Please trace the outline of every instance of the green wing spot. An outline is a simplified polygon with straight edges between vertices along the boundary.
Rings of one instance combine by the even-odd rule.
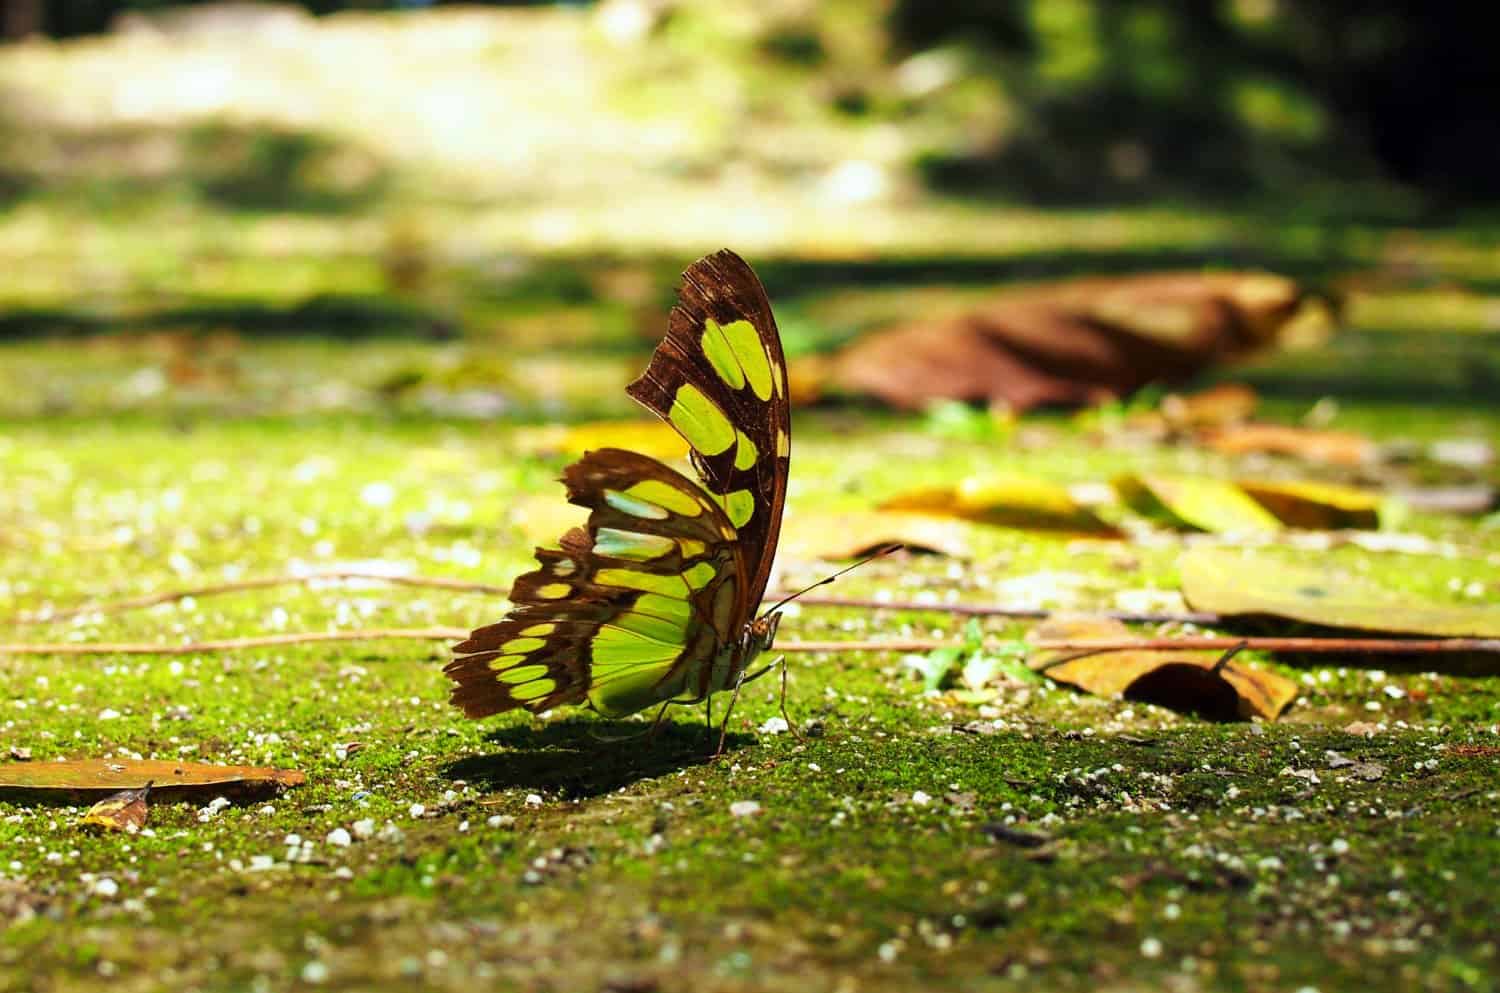
[[[635,517],[654,520],[666,520],[671,514],[666,508],[633,496],[613,490],[605,489],[604,494],[605,502],[614,509]]]
[[[545,640],[540,638],[519,638],[506,643],[501,647],[509,654],[518,654],[532,651],[545,645]]]
[[[659,480],[646,480],[630,486],[625,492],[626,496],[649,502],[681,516],[695,517],[702,513],[702,508],[698,501],[690,495],[675,487]]]
[[[555,681],[549,678],[542,678],[511,688],[510,695],[515,699],[528,702],[542,698],[553,692],[556,687]]]
[[[601,628],[601,632],[613,629],[620,629],[652,640],[662,645],[675,646],[674,651],[680,649],[686,639],[687,616],[680,620],[669,619],[638,612],[633,609],[611,620],[608,625]],[[672,601],[686,605],[687,601]]]
[[[772,394],[773,375],[770,361],[757,331],[748,321],[740,320],[724,326],[721,331],[727,339],[738,363],[756,396],[763,401],[769,400]]]
[[[777,457],[784,458],[789,455],[789,436],[785,429],[778,429],[776,440],[776,449]]]
[[[648,561],[671,553],[676,550],[676,542],[669,537],[630,532],[611,528],[599,528],[595,535],[593,551],[599,555],[643,561]]]
[[[544,665],[526,665],[522,666],[516,666],[496,672],[494,677],[501,682],[513,685],[525,683],[548,674],[548,667]]]
[[[636,599],[627,616],[648,615],[652,617],[671,621],[678,627],[685,630],[693,614],[693,607],[686,599],[652,593],[645,593]],[[611,623],[620,624],[619,619]]]
[[[735,356],[733,347],[719,324],[711,318],[705,320],[705,329],[701,339],[701,345],[704,353],[717,373],[732,389],[738,390],[744,387],[745,377]]]
[[[543,637],[550,634],[556,627],[556,623],[542,623],[527,627],[520,632],[523,635],[529,637]]]
[[[576,569],[575,563],[569,559],[562,559],[552,564],[551,569],[554,575],[566,577],[572,574]]]
[[[637,665],[673,661],[682,651],[685,645],[680,641],[670,644],[623,628],[606,626],[599,629],[590,645],[595,674],[616,666]]]
[[[698,388],[688,382],[678,389],[668,416],[669,421],[701,455],[713,456],[725,451],[735,440],[734,429],[726,417]]]
[[[681,550],[681,554],[684,559],[696,557],[705,553],[707,547],[705,542],[695,539],[679,538],[677,542]]]
[[[759,456],[758,451],[752,440],[741,431],[736,428],[736,442],[737,446],[734,464],[735,468],[741,470],[747,470],[754,466]]]
[[[684,667],[674,676],[672,662],[663,662],[655,664],[621,665],[593,681],[589,693],[589,703],[600,714],[607,717],[624,716],[678,696],[683,692],[688,667]]]
[[[736,584],[733,578],[725,580],[715,593],[712,611],[712,623],[721,640],[725,642],[732,640],[735,634],[730,628],[736,603]]]
[[[692,590],[699,590],[705,587],[717,574],[717,570],[713,564],[708,562],[701,562],[686,570],[680,578],[685,581]]]
[[[623,569],[601,569],[595,574],[594,581],[600,585],[639,590],[648,593],[655,593],[673,597],[684,601],[689,593],[682,575],[662,575]]]
[[[737,528],[742,527],[750,520],[754,513],[755,505],[754,495],[748,490],[742,490],[731,491],[723,499],[723,506],[728,517]]]
[[[775,393],[778,397],[785,396],[787,392],[786,387],[784,370],[780,364],[772,363],[772,367],[775,378],[775,382],[773,388]]]
[[[537,596],[550,600],[560,599],[566,597],[571,591],[571,586],[565,583],[552,583],[539,587],[536,591]]]

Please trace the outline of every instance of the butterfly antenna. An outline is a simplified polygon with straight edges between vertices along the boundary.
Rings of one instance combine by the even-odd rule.
[[[874,560],[902,549],[904,545],[897,543],[892,543],[878,549],[862,559],[786,597],[778,602],[768,610],[762,612],[762,616],[773,613],[789,602],[819,587],[830,584],[845,574]]]

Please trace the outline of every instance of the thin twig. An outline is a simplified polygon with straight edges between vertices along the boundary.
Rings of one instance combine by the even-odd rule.
[[[1045,619],[1061,612],[1042,608],[1025,608],[996,605],[953,603],[929,603],[913,601],[892,601],[830,595],[807,595],[799,598],[798,602],[805,605],[908,611],[936,612],[964,616],[986,617],[990,616],[1023,619]],[[1220,615],[1204,612],[1146,612],[1103,610],[1088,610],[1088,616],[1112,619],[1127,623],[1185,623],[1213,625],[1223,621]],[[768,593],[764,599],[770,601],[781,598],[781,593]]]
[[[1079,652],[1079,656],[1117,651],[1228,651],[1237,649],[1298,654],[1411,654],[1500,653],[1500,639],[1451,638],[1447,639],[1289,638],[1166,637],[1074,640],[1041,640],[1025,643],[1033,650]],[[150,643],[76,643],[0,644],[0,655],[192,654],[332,641],[403,640],[457,641],[468,637],[470,630],[462,628],[432,627],[293,633],[174,644]],[[800,641],[777,644],[776,650],[789,653],[822,653],[864,651],[924,652],[962,644],[952,639],[885,639],[877,640]],[[1001,642],[986,642],[986,648],[1001,648]]]
[[[324,632],[306,632],[224,639],[174,644],[168,643],[76,643],[0,644],[0,655],[75,655],[152,654],[173,655],[206,653],[322,642],[382,640],[425,640],[452,641],[467,638],[470,633],[468,629],[440,627],[419,628],[368,629]]]
[[[182,600],[191,597],[197,599],[216,595],[323,581],[362,580],[425,588],[439,588],[454,591],[506,595],[509,588],[451,578],[385,574],[353,570],[332,570],[322,572],[268,576],[227,582],[194,588],[165,591],[112,601],[97,602],[69,608],[22,615],[14,622],[20,624],[43,624],[90,614],[113,614]]]
[[[1388,639],[1291,637],[1285,638],[1169,637],[1072,640],[1038,640],[1025,642],[1029,649],[1094,654],[1115,651],[1209,651],[1226,652],[1234,649],[1299,654],[1399,654],[1500,653],[1500,639]],[[885,651],[921,652],[959,645],[958,641],[939,639],[888,639],[865,641],[807,641],[776,644],[776,650],[788,652]],[[985,642],[987,648],[1000,648],[999,642]]]

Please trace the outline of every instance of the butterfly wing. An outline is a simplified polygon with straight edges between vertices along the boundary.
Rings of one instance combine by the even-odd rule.
[[[697,484],[652,458],[620,449],[603,449],[589,453],[564,471],[569,501],[591,510],[586,526],[566,533],[557,549],[537,549],[539,568],[516,579],[509,597],[515,606],[501,622],[476,630],[455,649],[456,657],[444,670],[455,681],[450,700],[472,718],[519,708],[538,713],[564,704],[585,702],[606,716],[621,716],[667,700],[700,698],[709,691],[710,670],[723,645],[739,633],[733,618],[744,596],[744,573],[736,550],[738,534],[717,502]]]
[[[628,394],[670,423],[691,447],[691,458],[709,492],[716,495],[737,532],[746,578],[735,620],[736,629],[753,618],[769,578],[779,535],[789,469],[790,421],[785,359],[765,289],[747,263],[726,249],[698,261],[684,273],[678,301],[670,316],[668,334],[656,350],[647,371],[627,388]]]

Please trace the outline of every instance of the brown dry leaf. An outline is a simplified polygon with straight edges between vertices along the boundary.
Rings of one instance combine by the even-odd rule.
[[[1258,423],[1251,423],[1221,429],[1208,433],[1203,440],[1207,447],[1224,454],[1237,455],[1256,453],[1280,454],[1311,462],[1356,466],[1373,463],[1380,458],[1379,446],[1370,439],[1352,432],[1310,429],[1294,426]]]
[[[1019,529],[1055,531],[1076,535],[1119,537],[1120,532],[1074,500],[1066,487],[1048,481],[1022,476],[969,477],[953,488],[932,488],[908,491],[890,498],[879,505],[883,511],[913,512],[953,517],[985,524]]]
[[[97,800],[125,790],[140,790],[152,783],[152,799],[206,801],[219,796],[250,798],[276,793],[305,783],[305,775],[299,771],[260,767],[229,766],[152,760],[92,759],[88,760],[0,764],[0,798],[80,801]]]
[[[1165,395],[1159,406],[1160,413],[1172,427],[1178,430],[1199,430],[1243,423],[1252,417],[1259,404],[1259,396],[1252,386],[1234,383],[1223,383],[1195,393]]]
[[[1298,694],[1294,682],[1274,673],[1250,667],[1234,658],[1222,663],[1222,653],[1205,651],[1119,650],[1080,655],[1079,651],[1039,650],[1028,659],[1030,669],[1098,696],[1124,696],[1215,719],[1275,719]],[[1028,635],[1029,641],[1091,641],[1114,640],[1131,636],[1125,625],[1110,618],[1056,618],[1038,624]]]
[[[517,431],[516,438],[518,449],[526,454],[580,456],[590,450],[612,447],[629,449],[663,461],[672,461],[687,457],[688,446],[670,425],[660,420],[632,420],[589,422],[571,425],[550,425]]]
[[[865,511],[850,511],[842,513],[803,513],[787,516],[781,535],[778,558],[788,561],[839,560],[863,557],[891,544],[902,544],[908,551],[932,553],[957,558],[968,558],[970,554],[967,525],[951,519],[916,513]]]
[[[1253,550],[1199,548],[1186,552],[1177,562],[1184,596],[1191,608],[1224,616],[1271,616],[1322,626],[1428,637],[1500,638],[1500,606],[1424,602],[1412,592],[1378,585],[1369,578],[1328,567],[1288,562],[1275,555]]]
[[[1288,527],[1313,530],[1358,529],[1377,529],[1380,524],[1380,511],[1384,500],[1379,494],[1359,488],[1327,483],[1303,481],[1269,481],[1241,480],[1236,484],[1258,503]]]
[[[1204,477],[1127,475],[1117,478],[1113,484],[1122,502],[1139,514],[1172,527],[1196,529],[1214,533],[1273,532],[1281,529],[1280,521],[1233,483]]]
[[[942,399],[990,402],[1019,412],[1041,405],[1090,405],[1123,396],[1151,382],[1180,380],[1206,367],[1271,345],[1319,305],[1292,280],[1268,274],[1196,272],[1082,279],[1010,291],[963,315],[900,325],[866,335],[829,358],[822,384],[831,391],[874,396],[897,408],[916,409]]]
[[[153,783],[148,781],[145,787],[137,790],[126,790],[111,795],[93,805],[80,820],[80,825],[101,827],[105,829],[133,833],[146,825],[148,813],[148,802]]]

